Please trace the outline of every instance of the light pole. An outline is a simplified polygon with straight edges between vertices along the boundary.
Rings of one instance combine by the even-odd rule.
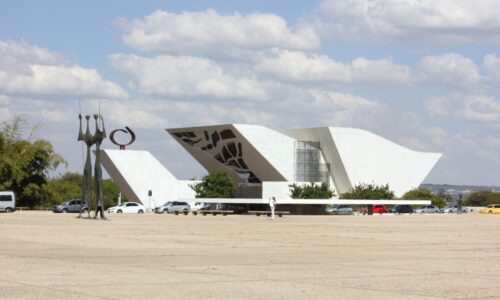
[[[457,205],[457,214],[461,214],[462,212],[462,193],[460,193],[458,198]]]
[[[148,206],[148,210],[151,211],[151,207],[150,202],[151,202],[152,190],[149,190],[148,193],[149,201]]]

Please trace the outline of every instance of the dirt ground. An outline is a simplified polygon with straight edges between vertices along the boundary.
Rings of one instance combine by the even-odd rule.
[[[100,221],[76,219],[76,215],[24,211],[0,215],[0,298],[5,299],[318,299],[500,299],[500,215],[469,214],[465,215],[341,216],[287,216],[273,220],[267,217],[243,216],[123,215],[110,215],[110,221]]]

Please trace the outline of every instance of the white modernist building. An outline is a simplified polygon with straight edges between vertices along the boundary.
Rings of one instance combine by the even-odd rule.
[[[292,183],[327,182],[337,195],[350,191],[355,185],[362,184],[388,185],[398,196],[411,189],[419,186],[440,158],[441,153],[429,153],[413,151],[365,130],[339,127],[327,127],[279,130],[274,130],[263,126],[240,124],[226,124],[222,125],[166,129],[207,171],[220,170],[227,171],[239,185],[238,197],[247,199],[254,198],[253,203],[264,202],[270,195],[274,195],[282,202],[290,199],[288,185]],[[144,151],[118,150],[102,150],[102,163],[111,176],[130,200],[140,201],[147,206],[154,206],[177,199],[194,199],[194,195],[189,186],[190,182],[177,179],[148,152]],[[150,189],[152,193],[153,203],[148,195]]]

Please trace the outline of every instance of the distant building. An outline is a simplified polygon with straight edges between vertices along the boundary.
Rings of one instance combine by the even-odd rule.
[[[220,170],[227,171],[239,185],[237,197],[248,198],[266,198],[269,194],[287,197],[288,185],[293,182],[324,182],[330,185],[337,195],[350,191],[356,185],[365,183],[381,185],[388,184],[397,196],[419,186],[440,158],[441,153],[429,153],[413,151],[367,131],[353,128],[331,127],[307,128],[283,130],[274,130],[263,126],[239,124],[226,124],[222,125],[166,129],[207,171]],[[129,199],[147,201],[147,190],[153,190],[153,197],[162,197],[155,200],[157,205],[169,200],[194,197],[189,187],[189,181],[179,181],[155,159],[148,152],[123,150],[103,150],[103,165]]]

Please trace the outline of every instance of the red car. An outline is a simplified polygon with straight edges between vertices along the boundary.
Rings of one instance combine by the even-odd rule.
[[[372,207],[372,214],[381,214],[386,213],[388,212],[388,208],[384,205],[371,205]],[[363,215],[368,214],[368,209],[369,208],[365,207],[360,210],[360,211]]]
[[[388,208],[384,205],[372,205],[372,210],[374,214],[381,214],[386,213],[388,212]]]

